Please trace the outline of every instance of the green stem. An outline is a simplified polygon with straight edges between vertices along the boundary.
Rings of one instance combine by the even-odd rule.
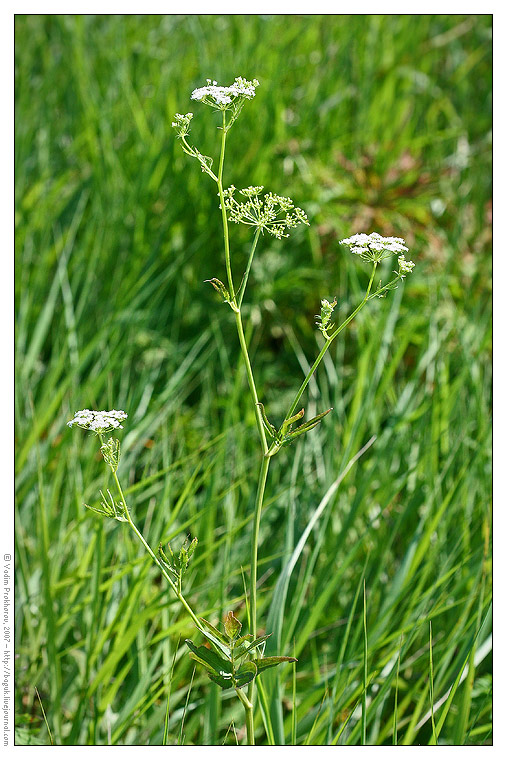
[[[224,110],[223,115],[222,137],[217,182],[219,192],[223,229],[224,239],[225,259],[228,283],[229,287],[231,302],[233,309],[237,309],[237,305],[234,290],[230,258],[230,252],[228,228],[227,216],[224,199],[223,186],[222,182],[224,165],[226,136],[227,135],[226,126],[226,119]]]
[[[297,393],[293,402],[285,418],[285,421],[291,417],[294,413],[302,395],[325,354],[333,341],[361,310],[369,299],[370,292],[375,274],[377,263],[374,263],[373,270],[371,275],[366,293],[363,299],[357,307],[331,335],[327,337],[326,341],[319,354],[305,378]]]
[[[236,693],[238,697],[244,706],[247,735],[247,743],[250,747],[255,745],[254,731],[253,710],[253,705],[240,688],[236,688]]]
[[[182,147],[184,152],[192,157],[197,158],[202,168],[213,180],[217,182],[218,178],[210,168],[199,156],[195,149],[190,146],[186,140],[185,137],[181,137]]]
[[[263,456],[258,482],[255,505],[251,551],[250,593],[250,632],[255,640],[257,637],[257,596],[256,592],[257,582],[257,562],[258,546],[260,522],[265,489],[271,458],[267,456]]]
[[[130,526],[154,562],[158,567],[164,577],[168,582],[176,596],[189,614],[193,621],[197,626],[200,631],[201,625],[199,620],[182,594],[180,588],[178,588],[167,572],[165,568],[153,551],[131,518],[128,508],[117,474],[113,470],[113,474],[120,497],[125,509],[125,515]]]
[[[242,354],[247,374],[248,383],[251,395],[254,405],[254,409],[263,455],[265,455],[269,449],[263,424],[261,411],[258,405],[258,397],[252,369],[242,323],[241,314],[238,309],[235,314],[236,325]]]
[[[222,219],[226,268],[232,307],[234,312],[238,335],[242,354],[247,374],[248,383],[254,407],[255,416],[263,453],[264,454],[268,451],[268,447],[260,410],[258,406],[258,397],[254,378],[250,361],[241,318],[240,307],[246,285],[246,279],[244,278],[240,292],[240,304],[236,301],[231,266],[227,213],[225,207],[222,181],[223,177],[226,135],[225,111],[223,117],[222,137],[217,184],[219,192]],[[247,270],[249,270],[258,238],[257,233],[251,252]]]
[[[371,298],[378,297],[381,293],[390,289],[392,289],[393,285],[400,280],[404,278],[400,275],[398,275],[395,279],[388,283],[383,287],[377,290],[372,294],[368,296],[369,297],[365,300],[370,300]]]
[[[238,303],[238,308],[241,309],[241,307],[247,283],[252,262],[259,237],[260,233],[260,229],[257,229],[252,246],[246,268],[243,278],[239,294]]]
[[[265,454],[262,459],[258,482],[256,497],[251,546],[250,590],[250,631],[254,641],[257,637],[257,584],[258,550],[259,534],[264,495],[271,458]],[[249,683],[248,692],[248,699],[253,702],[254,686],[254,682]]]

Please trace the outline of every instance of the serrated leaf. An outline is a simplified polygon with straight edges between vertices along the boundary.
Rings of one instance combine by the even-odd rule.
[[[198,543],[198,541],[197,537],[194,537],[189,546],[187,552],[188,556],[188,560],[190,560],[193,554],[194,553]]]
[[[298,660],[292,657],[278,656],[273,656],[255,660],[257,668],[258,674],[269,668],[277,666],[285,662],[295,662]]]
[[[241,687],[249,683],[256,677],[257,673],[257,668],[254,662],[247,662],[236,672],[235,676],[236,686]]]

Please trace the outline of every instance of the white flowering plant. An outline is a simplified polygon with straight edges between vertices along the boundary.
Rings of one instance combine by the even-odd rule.
[[[242,625],[232,611],[228,613],[222,630],[196,614],[183,594],[183,578],[197,546],[197,538],[183,542],[178,553],[160,544],[154,552],[134,522],[117,474],[120,461],[120,442],[112,437],[105,440],[105,434],[122,428],[127,413],[115,410],[96,412],[87,409],[77,412],[68,424],[92,432],[100,438],[102,458],[111,471],[119,495],[116,501],[108,490],[106,499],[101,491],[101,507],[88,507],[99,514],[128,524],[142,544],[183,606],[207,644],[199,646],[187,638],[190,657],[205,669],[210,679],[224,689],[234,689],[245,710],[246,738],[248,745],[255,744],[254,718],[256,686],[265,704],[262,681],[257,677],[268,669],[297,660],[283,655],[264,657],[265,642],[270,634],[258,635],[257,594],[258,542],[265,490],[271,461],[281,449],[320,424],[334,410],[328,409],[303,422],[305,410],[299,407],[303,394],[331,344],[372,298],[384,296],[412,272],[415,263],[404,258],[409,249],[402,238],[384,237],[378,233],[358,233],[339,241],[372,267],[364,295],[353,311],[337,327],[332,321],[337,299],[322,298],[316,324],[325,341],[298,389],[281,423],[276,426],[269,420],[264,403],[260,401],[244,330],[242,305],[253,260],[261,234],[265,233],[280,240],[288,236],[296,227],[309,225],[307,214],[288,197],[265,191],[263,186],[250,186],[237,191],[233,184],[224,189],[223,181],[227,135],[247,102],[254,98],[260,82],[237,77],[232,85],[222,86],[210,79],[205,86],[194,89],[191,95],[192,100],[211,107],[221,118],[218,169],[213,170],[213,159],[188,142],[193,113],[176,114],[172,124],[183,151],[198,161],[202,171],[216,183],[219,201],[217,210],[221,214],[224,249],[225,283],[215,276],[207,280],[232,309],[258,434],[260,460],[255,497],[255,506],[250,545],[251,556],[247,600],[249,632],[239,637]],[[233,272],[229,230],[229,223],[245,225],[252,228],[253,238],[243,274],[237,287]],[[374,282],[379,263],[393,256],[397,257],[397,269],[388,283]]]

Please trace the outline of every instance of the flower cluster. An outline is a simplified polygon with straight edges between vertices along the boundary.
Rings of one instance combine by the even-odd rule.
[[[257,79],[249,81],[241,77],[237,77],[232,85],[228,86],[219,86],[216,81],[207,79],[207,85],[196,89],[192,92],[191,97],[193,99],[223,110],[227,110],[237,100],[252,99],[255,95],[255,90],[259,83]]]
[[[123,428],[121,422],[129,416],[123,411],[112,410],[110,411],[93,411],[86,409],[75,413],[74,418],[66,424],[70,427],[76,425],[86,430],[90,430],[98,434],[102,434],[110,431],[114,429]]]
[[[393,237],[384,237],[375,232],[370,234],[358,233],[339,242],[349,246],[351,251],[367,261],[378,262],[395,254],[400,254],[404,251],[408,251],[404,239]]]
[[[176,129],[177,135],[179,138],[183,138],[189,133],[190,129],[190,123],[193,117],[193,113],[190,112],[184,115],[177,113],[175,114],[174,119],[172,123],[172,127]]]
[[[239,191],[246,201],[237,201],[234,196],[236,189],[233,185],[224,192],[224,204],[229,216],[229,221],[248,225],[264,232],[265,231],[277,238],[288,237],[287,229],[303,224],[309,225],[307,214],[301,209],[294,206],[292,199],[267,192],[261,199],[262,186],[250,186]]]
[[[412,261],[407,261],[402,253],[398,258],[399,275],[403,278],[406,274],[411,272],[416,264]]]

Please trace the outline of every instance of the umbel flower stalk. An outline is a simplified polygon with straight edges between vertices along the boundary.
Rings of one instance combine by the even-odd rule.
[[[377,233],[360,233],[340,242],[350,247],[351,251],[373,265],[364,297],[350,315],[336,328],[330,322],[337,300],[322,299],[317,324],[326,341],[296,394],[278,430],[268,419],[263,404],[259,402],[254,376],[243,329],[241,309],[253,257],[257,249],[260,234],[266,233],[279,239],[289,236],[289,231],[301,224],[309,225],[307,215],[288,198],[270,192],[263,194],[263,186],[250,186],[239,191],[239,201],[233,184],[224,191],[223,182],[226,136],[246,101],[254,97],[258,82],[237,78],[231,87],[222,87],[208,80],[207,86],[194,90],[191,97],[222,112],[220,155],[217,176],[211,170],[210,158],[203,167],[200,152],[195,148],[190,147],[186,139],[190,129],[191,113],[182,118],[179,114],[173,124],[185,152],[200,161],[202,169],[217,183],[222,221],[227,287],[216,276],[209,281],[233,310],[259,435],[261,461],[256,493],[251,545],[250,584],[250,631],[255,640],[257,633],[257,561],[260,524],[265,490],[271,459],[282,447],[317,425],[330,410],[325,411],[293,430],[293,425],[303,417],[304,409],[296,412],[303,393],[331,344],[371,298],[383,296],[413,269],[415,263],[406,261],[402,252],[409,251],[402,239],[382,236]],[[254,236],[250,253],[239,290],[234,288],[229,237],[229,222],[246,225],[254,230]],[[373,286],[378,263],[394,254],[398,254],[398,270],[394,272],[395,276],[387,285]],[[248,698],[253,701],[254,681],[249,686]]]
[[[219,116],[218,168],[213,169],[213,160],[188,141],[193,113],[176,114],[172,123],[183,151],[197,161],[202,171],[215,183],[219,201],[217,210],[221,215],[224,252],[225,283],[215,276],[207,280],[232,310],[258,434],[260,463],[256,486],[249,574],[249,633],[240,636],[242,625],[231,610],[221,629],[196,614],[183,594],[185,574],[197,546],[197,538],[183,541],[178,552],[160,544],[155,552],[135,524],[117,474],[120,463],[120,441],[113,437],[105,438],[106,434],[122,429],[127,413],[115,410],[98,412],[85,409],[76,413],[67,425],[80,427],[98,436],[103,459],[111,472],[117,494],[116,499],[108,489],[106,498],[101,491],[100,506],[86,506],[97,514],[127,524],[148,554],[206,642],[205,646],[186,640],[192,659],[205,669],[209,678],[223,689],[233,689],[244,708],[247,745],[255,745],[254,720],[256,685],[263,696],[261,675],[265,670],[297,660],[282,655],[264,656],[265,643],[270,634],[258,635],[257,580],[259,534],[266,486],[271,462],[280,450],[318,425],[333,409],[323,410],[311,419],[304,419],[305,410],[299,405],[310,381],[333,342],[372,298],[383,297],[413,270],[414,262],[404,259],[408,249],[402,238],[384,237],[377,233],[358,233],[341,241],[351,252],[370,265],[371,269],[363,298],[346,318],[337,326],[332,322],[337,299],[322,298],[315,324],[323,335],[324,343],[311,367],[298,388],[281,424],[275,425],[268,417],[264,403],[260,400],[244,330],[242,308],[254,256],[258,251],[260,239],[266,235],[282,240],[299,227],[309,225],[307,214],[288,197],[264,190],[263,186],[250,186],[237,191],[234,185],[223,188],[227,136],[247,102],[254,99],[259,82],[237,77],[232,85],[223,86],[211,80],[191,93],[192,100],[211,107]],[[252,229],[252,242],[241,280],[235,281],[229,231],[229,223],[244,225]],[[375,281],[378,264],[391,256],[397,256],[397,268],[387,285]]]

